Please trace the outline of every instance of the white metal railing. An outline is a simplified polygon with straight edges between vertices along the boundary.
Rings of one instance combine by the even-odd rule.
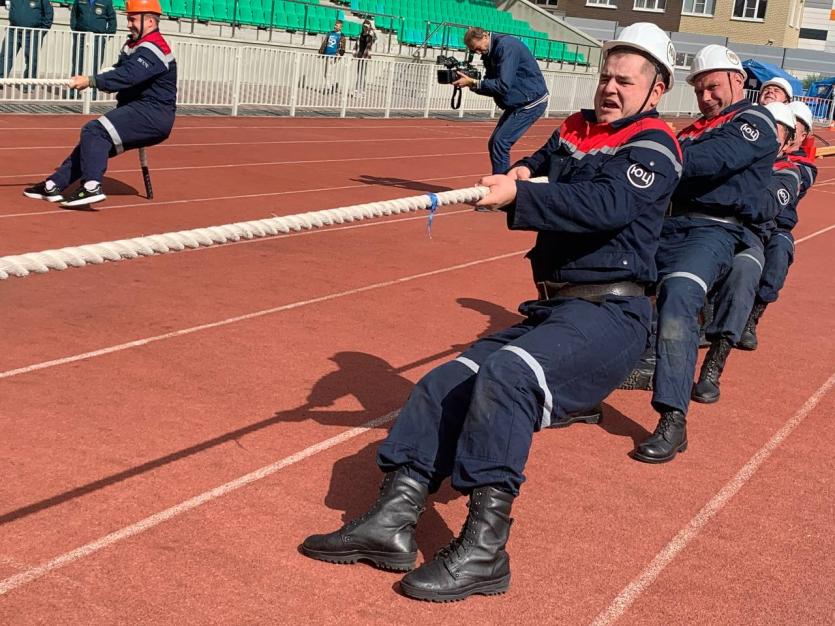
[[[385,115],[450,114],[451,86],[437,84],[435,65],[417,60],[380,58],[361,60],[347,54],[342,57],[324,57],[310,51],[263,45],[209,42],[191,37],[165,34],[178,60],[178,106],[215,107],[237,115],[243,107],[274,108],[277,112],[295,115],[300,111],[329,110],[344,116],[349,112],[367,112]],[[0,71],[5,77],[60,79],[75,73],[91,73],[114,63],[124,40],[122,36],[82,34],[59,29],[45,30],[6,27],[1,29],[3,58]],[[566,114],[592,105],[598,75],[542,70],[551,95],[546,115]],[[113,101],[114,95],[90,90],[79,93],[59,87],[44,85],[9,84],[0,82],[0,102],[79,104],[84,112],[89,112],[92,104]],[[694,115],[699,111],[692,88],[680,82],[662,100],[658,108],[664,115]],[[462,104],[456,114],[477,113],[494,116],[498,113],[492,99],[464,90]],[[833,117],[832,100],[800,97],[809,104],[819,123],[829,124]]]

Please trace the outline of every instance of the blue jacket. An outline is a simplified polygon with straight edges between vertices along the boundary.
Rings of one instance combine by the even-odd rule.
[[[49,0],[9,0],[7,3],[9,7],[9,19],[11,26],[31,28],[39,28],[48,29],[52,27],[54,13],[52,6]]]
[[[472,91],[481,95],[492,96],[497,106],[505,110],[518,108],[543,98],[548,92],[540,67],[527,47],[518,38],[508,35],[490,34],[490,48],[487,54],[481,55],[485,68],[485,76]]]
[[[657,279],[655,256],[665,211],[681,173],[681,150],[671,131],[654,110],[607,124],[596,124],[594,111],[584,110],[569,117],[540,150],[517,164],[527,166],[534,176],[548,175],[549,183],[517,182],[517,199],[507,210],[510,229],[537,231],[535,247],[528,253],[535,281],[594,283],[629,281],[651,284]]]
[[[761,213],[766,204],[764,196],[771,180],[772,168],[779,150],[774,119],[767,109],[744,100],[728,107],[711,120],[702,117],[679,133],[678,138],[684,154],[684,170],[681,181],[673,196],[673,216],[694,212],[718,217],[735,218],[745,225],[766,221],[768,217]]]
[[[121,106],[131,103],[140,103],[148,106],[150,114],[172,123],[176,106],[177,84],[177,65],[171,50],[159,31],[155,30],[137,41],[128,41],[122,49],[117,62],[112,68],[91,77],[91,85],[106,92],[117,92],[117,104]]]
[[[759,237],[765,243],[777,229],[791,231],[798,221],[797,210],[797,205],[799,201],[802,182],[802,176],[798,166],[787,157],[781,156],[774,162],[771,180],[764,197],[764,204],[761,210],[764,221],[758,224],[754,224],[750,227]]]
[[[818,171],[813,159],[808,156],[806,152],[801,149],[790,154],[788,159],[798,166],[801,176],[801,187],[799,199],[802,199],[814,183],[816,179]]]
[[[116,14],[111,0],[94,0],[90,2],[86,0],[76,0],[71,8],[70,21],[70,26],[73,31],[114,34],[116,30]]]

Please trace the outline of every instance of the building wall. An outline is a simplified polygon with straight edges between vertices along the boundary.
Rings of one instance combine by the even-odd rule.
[[[700,16],[682,15],[679,30],[685,32],[725,36],[731,40],[744,43],[792,48],[797,46],[801,24],[802,8],[801,0],[768,0],[765,16],[763,20],[742,19],[733,17],[734,0],[716,0],[714,16]]]
[[[835,51],[835,2],[831,0],[806,0],[803,15],[798,46],[805,49]]]
[[[651,22],[656,24],[665,31],[679,31],[679,22],[683,0],[666,0],[666,5],[664,11],[651,11],[639,9],[635,9],[635,0],[616,0],[616,7],[589,5],[588,0],[559,0],[556,11],[569,17],[613,21],[617,22],[619,26],[627,26],[637,22]],[[554,10],[553,3],[546,8]],[[544,0],[541,4],[535,0],[531,0],[535,3],[545,5]]]

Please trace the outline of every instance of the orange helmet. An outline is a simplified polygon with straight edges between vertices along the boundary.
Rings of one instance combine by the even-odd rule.
[[[161,6],[160,0],[126,0],[126,11],[128,14],[135,13],[151,13],[159,15],[163,14]]]

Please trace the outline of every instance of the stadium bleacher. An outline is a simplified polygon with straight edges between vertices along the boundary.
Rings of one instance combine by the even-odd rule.
[[[491,0],[344,0],[344,9],[320,4],[319,0],[161,0],[163,9],[168,17],[226,23],[323,35],[331,30],[336,19],[344,19],[343,32],[353,39],[360,35],[361,22],[345,19],[346,11],[351,13],[358,19],[371,18],[379,31],[393,31],[401,43],[410,46],[420,46],[426,43],[429,47],[463,50],[464,25],[477,25],[494,32],[508,33],[519,37],[540,60],[584,64],[587,58],[573,45],[550,40],[547,32],[534,30],[527,22],[514,18],[510,13],[497,9]],[[113,0],[116,10],[124,10],[125,0]]]

